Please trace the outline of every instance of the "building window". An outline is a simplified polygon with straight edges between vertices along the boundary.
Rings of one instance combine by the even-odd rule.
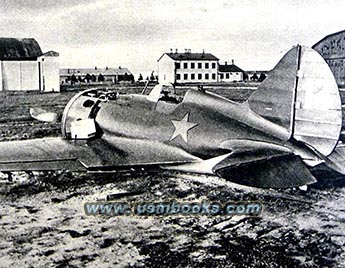
[[[176,74],[176,80],[180,80],[181,79],[181,75],[180,74]]]
[[[208,80],[209,78],[209,74],[207,72],[205,75],[205,79]]]
[[[212,76],[212,80],[215,80],[216,78],[216,74],[213,73]]]
[[[198,75],[198,79],[201,80],[202,80],[202,74],[199,73]]]
[[[192,62],[191,65],[191,69],[195,69],[195,63]]]
[[[224,75],[222,74],[220,74],[220,79],[223,79],[224,77]]]
[[[229,73],[226,73],[226,78],[229,79],[230,77]]]
[[[191,75],[191,80],[194,80],[195,78],[195,74],[193,72]]]
[[[212,63],[212,69],[215,69],[216,67],[216,63]]]
[[[188,74],[184,74],[184,80],[188,80]]]
[[[209,63],[205,63],[205,69],[208,69],[209,67]]]
[[[180,64],[181,63],[177,62],[175,63],[176,69],[180,69]]]
[[[202,69],[202,63],[198,63],[198,69]]]
[[[184,63],[183,65],[185,70],[186,69],[188,68],[188,63]]]

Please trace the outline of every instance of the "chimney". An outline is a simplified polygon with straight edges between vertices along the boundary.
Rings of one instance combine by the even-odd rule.
[[[170,49],[170,53],[173,53],[173,49],[171,47]]]
[[[95,66],[95,70],[97,70],[97,66]]]
[[[202,54],[205,54],[205,52],[203,48]]]
[[[232,65],[234,65],[234,59],[232,59]]]
[[[225,61],[225,65],[227,65],[227,61]]]
[[[176,55],[178,53],[178,49],[176,47],[175,51]]]

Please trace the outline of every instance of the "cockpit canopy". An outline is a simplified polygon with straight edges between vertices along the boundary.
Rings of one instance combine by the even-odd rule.
[[[176,103],[179,103],[179,100],[177,95],[175,89],[172,84],[168,83],[166,84],[158,84],[154,87],[150,93],[147,98],[151,101],[156,102],[160,101],[159,100]]]

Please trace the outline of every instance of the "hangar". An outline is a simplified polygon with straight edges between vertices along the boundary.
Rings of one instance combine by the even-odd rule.
[[[37,41],[32,38],[25,38],[21,39],[13,38],[0,38],[0,91],[23,90],[36,90],[44,92],[55,91],[60,91],[59,80],[59,54],[53,50],[46,53],[42,53],[41,49]]]
[[[328,35],[315,44],[312,48],[318,52],[325,60],[328,64],[333,73],[339,87],[345,87],[345,30],[338,32]]]

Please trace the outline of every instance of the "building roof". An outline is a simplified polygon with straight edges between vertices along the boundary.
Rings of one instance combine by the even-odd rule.
[[[192,60],[196,61],[209,60],[213,60],[218,61],[219,59],[212,54],[210,53],[196,53],[187,52],[183,53],[165,53],[157,60],[159,61],[165,54],[174,60]]]
[[[45,52],[43,55],[43,56],[50,57],[58,57],[59,55],[59,53],[54,51],[47,51],[49,52]]]
[[[131,73],[128,68],[120,67],[118,68],[66,68],[60,69],[60,75],[65,76],[70,76],[74,74],[74,75],[79,76],[77,75],[85,76],[86,74],[95,75],[100,75],[98,74],[107,75],[126,75],[124,74],[130,75]]]
[[[313,49],[318,45],[327,39],[333,36],[340,34],[345,33],[345,30],[344,30],[334,33],[328,35],[323,38],[312,46]]]
[[[254,74],[254,73],[258,74],[262,73],[266,74],[271,71],[269,70],[250,70],[248,71],[244,71],[248,74]]]
[[[219,65],[219,72],[245,72],[237,66],[233,64],[227,65],[229,64],[224,64],[226,65]]]
[[[32,38],[16,39],[18,38],[0,38],[0,60],[36,60],[38,56],[42,56],[42,52],[40,47],[36,40]]]

